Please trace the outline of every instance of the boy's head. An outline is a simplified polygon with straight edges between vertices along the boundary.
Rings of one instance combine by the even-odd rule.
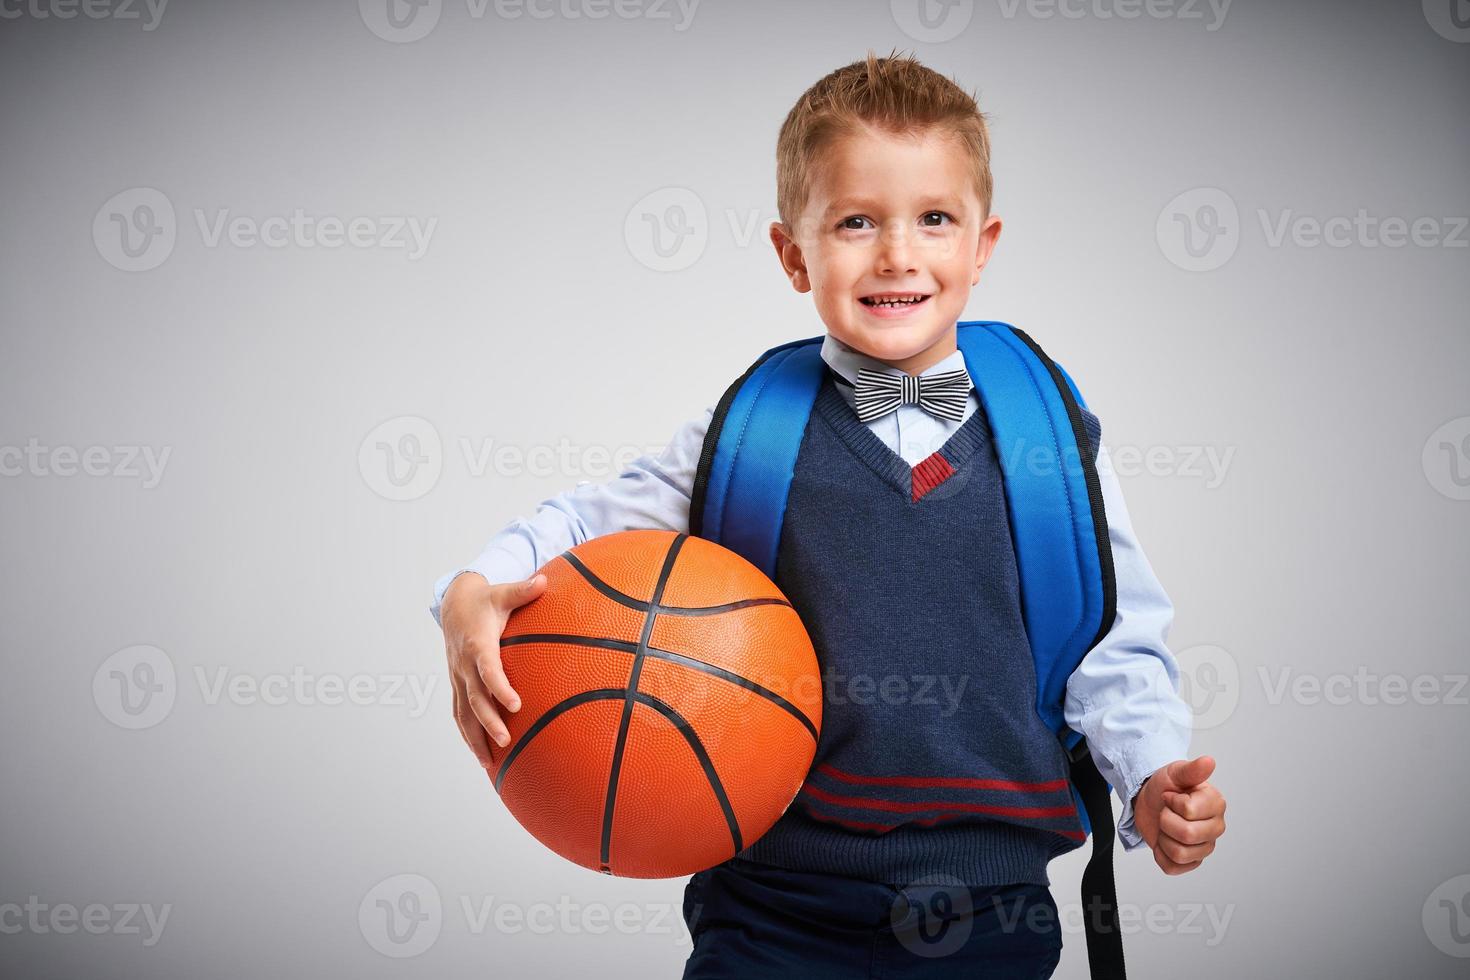
[[[989,142],[985,120],[974,99],[952,82],[910,57],[877,58],[870,50],[866,59],[831,72],[805,92],[785,119],[777,143],[778,222],[772,223],[769,234],[788,277],[799,292],[810,291],[828,332],[846,345],[915,375],[956,349],[954,327],[1000,233],[1001,219],[990,214],[991,184]],[[874,306],[886,293],[924,297],[908,306]]]

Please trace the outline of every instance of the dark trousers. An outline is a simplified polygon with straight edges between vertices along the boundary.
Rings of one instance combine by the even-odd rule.
[[[684,980],[794,978],[798,980],[981,977],[988,979],[1050,977],[1059,961],[1062,939],[1057,907],[1047,885],[970,886],[940,881],[890,885],[837,876],[789,871],[736,858],[692,876],[686,887],[682,912],[695,943],[683,973]]]

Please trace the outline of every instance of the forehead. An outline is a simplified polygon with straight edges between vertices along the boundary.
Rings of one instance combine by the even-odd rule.
[[[814,169],[811,190],[811,204],[825,211],[853,204],[891,203],[897,207],[909,202],[950,199],[962,202],[976,200],[970,161],[959,140],[930,129],[912,137],[865,131],[845,137],[826,148]]]

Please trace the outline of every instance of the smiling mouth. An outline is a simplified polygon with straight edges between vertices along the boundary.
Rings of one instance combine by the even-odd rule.
[[[904,293],[900,294],[877,294],[860,298],[860,302],[867,306],[879,309],[899,309],[916,305],[928,299],[931,294]]]

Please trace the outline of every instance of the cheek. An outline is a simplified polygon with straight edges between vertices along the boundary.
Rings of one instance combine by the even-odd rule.
[[[935,242],[931,255],[937,273],[951,277],[964,277],[971,264],[969,260],[976,253],[973,245],[957,238],[951,238],[946,240]]]
[[[830,251],[824,252],[815,263],[809,264],[809,268],[827,284],[832,291],[848,289],[860,278],[865,267],[865,253],[860,249],[852,247],[839,247]]]
[[[849,297],[854,286],[855,278],[847,274],[842,269],[829,266],[821,270],[815,272],[813,280],[814,291],[818,300],[834,303],[842,301]]]

